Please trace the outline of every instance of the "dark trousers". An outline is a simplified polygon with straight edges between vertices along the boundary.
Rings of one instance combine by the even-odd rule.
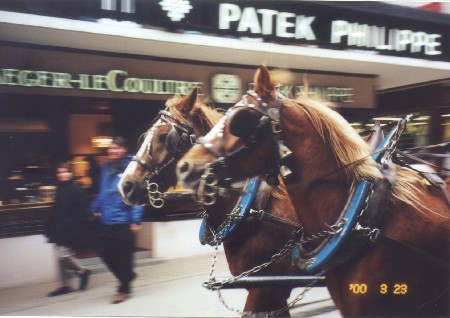
[[[130,229],[128,224],[122,224],[118,225],[103,225],[100,232],[98,244],[98,251],[101,258],[108,268],[118,280],[120,284],[118,288],[118,293],[131,293],[131,288],[130,283],[133,277],[133,254],[135,246],[135,234]]]

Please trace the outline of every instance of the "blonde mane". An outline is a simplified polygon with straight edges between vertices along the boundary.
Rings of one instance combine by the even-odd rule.
[[[307,115],[323,140],[330,145],[338,163],[342,167],[346,167],[345,170],[350,180],[356,181],[365,178],[382,178],[378,165],[370,156],[371,152],[368,145],[342,116],[321,102],[310,98],[306,96],[301,96],[294,101]],[[399,168],[397,171],[396,181],[392,190],[391,202],[396,205],[403,203],[415,209],[419,212],[425,214],[427,212],[444,217],[446,217],[434,211],[424,204],[420,199],[420,194],[426,193],[427,189],[422,182],[422,177],[408,169]]]
[[[206,104],[207,100],[202,98],[198,98],[191,112],[198,115],[198,119],[200,120],[202,125],[206,125],[210,129],[216,125],[219,120],[223,117],[223,112],[219,109],[215,109],[211,107]],[[166,109],[170,111],[174,116],[178,120],[182,123],[187,124],[188,122],[187,118],[177,109],[177,105],[184,99],[181,95],[177,94],[166,102]]]
[[[350,180],[360,180],[364,178],[372,178],[377,179],[382,177],[376,163],[370,156],[371,152],[368,145],[342,116],[321,102],[302,95],[295,102],[306,113],[314,127],[318,132],[325,143],[329,144],[336,158],[337,163],[341,167],[346,167],[345,170]]]

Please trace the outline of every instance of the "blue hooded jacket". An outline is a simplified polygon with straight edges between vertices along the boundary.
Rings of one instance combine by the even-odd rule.
[[[125,204],[117,188],[117,186],[125,169],[130,161],[130,157],[127,157],[120,161],[107,161],[101,168],[99,184],[99,192],[96,198],[91,203],[90,209],[92,213],[99,212],[101,213],[101,222],[106,225],[123,224],[139,224],[142,220],[142,216],[144,207],[140,206],[133,206]]]

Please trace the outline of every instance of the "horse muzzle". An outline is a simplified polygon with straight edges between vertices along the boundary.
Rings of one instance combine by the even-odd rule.
[[[124,180],[118,184],[118,189],[122,197],[124,202],[129,205],[142,205],[146,203],[145,199],[146,197],[145,186],[140,185],[138,182],[130,180]]]
[[[182,186],[188,190],[197,191],[201,177],[204,173],[205,170],[202,165],[197,165],[188,161],[181,161],[177,164],[176,171],[177,177]]]

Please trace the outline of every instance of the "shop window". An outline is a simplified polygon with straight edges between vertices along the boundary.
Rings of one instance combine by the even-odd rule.
[[[424,111],[420,113],[414,113],[412,119],[407,125],[398,143],[398,147],[403,149],[424,146],[428,144],[430,130],[430,115]],[[377,120],[381,123],[382,127],[386,127],[403,119],[408,114],[397,114],[395,115],[374,117],[368,122],[359,121],[351,123],[351,124],[357,132],[362,134],[371,129]],[[450,141],[450,115],[449,113],[448,122],[448,138]],[[386,134],[388,129],[384,129]]]
[[[444,127],[443,141],[446,142],[450,142],[450,110],[443,114],[442,117],[443,122],[442,124]]]

